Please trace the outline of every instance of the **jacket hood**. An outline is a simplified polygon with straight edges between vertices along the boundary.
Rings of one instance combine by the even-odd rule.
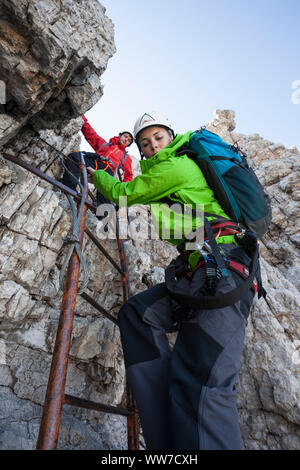
[[[167,159],[170,155],[174,156],[178,149],[189,142],[192,131],[188,131],[185,135],[177,134],[175,138],[171,143],[154,155],[148,159],[144,160],[140,160],[140,165],[142,173],[144,173],[151,168],[155,164]]]
[[[108,141],[114,145],[116,145],[120,148],[119,149],[125,152],[126,150],[126,146],[124,145],[119,144],[119,136],[115,136],[113,137]]]

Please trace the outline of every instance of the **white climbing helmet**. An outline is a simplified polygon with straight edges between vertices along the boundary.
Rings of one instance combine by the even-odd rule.
[[[145,113],[138,118],[135,124],[133,134],[136,141],[137,137],[137,136],[141,130],[151,126],[162,126],[172,131],[174,137],[175,135],[174,131],[173,129],[168,119],[168,118],[165,117],[156,112],[153,112],[149,113]]]

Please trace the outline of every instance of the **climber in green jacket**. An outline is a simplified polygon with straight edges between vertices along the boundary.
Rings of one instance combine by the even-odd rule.
[[[243,299],[233,305],[212,309],[187,309],[171,296],[165,282],[130,298],[119,311],[119,324],[127,374],[137,404],[147,449],[162,449],[187,450],[194,449],[237,450],[242,448],[236,403],[236,384],[248,315],[254,295],[251,289]],[[225,293],[237,287],[241,282],[240,276],[231,271],[226,278],[214,278],[214,286],[207,284],[207,272],[204,260],[209,259],[201,249],[188,250],[185,243],[186,233],[179,237],[172,236],[178,229],[173,225],[177,216],[171,217],[172,209],[166,206],[165,200],[194,208],[200,204],[211,223],[215,219],[228,219],[196,163],[182,151],[189,142],[191,132],[177,136],[167,119],[155,113],[145,113],[137,120],[134,130],[134,136],[142,157],[141,166],[142,173],[129,182],[121,183],[104,172],[91,170],[95,187],[107,198],[119,206],[120,197],[126,196],[128,207],[137,204],[150,204],[154,223],[161,233],[163,225],[171,225],[170,237],[166,240],[178,247],[185,262],[184,268],[177,276],[178,290],[189,295],[200,294]],[[220,230],[216,240],[225,257],[233,257],[245,266],[249,266],[250,258],[244,249],[238,245],[233,233]],[[192,211],[192,230],[203,227],[203,219]],[[178,336],[174,348],[170,349],[166,333],[178,331]],[[185,219],[181,212],[179,225],[184,227]],[[162,206],[167,207],[166,211],[161,210]]]
[[[177,217],[178,228],[174,227],[176,216],[171,217],[167,207],[160,202],[166,197],[175,204],[179,202],[192,207],[197,206],[202,207],[205,213],[211,213],[217,216],[227,217],[220,205],[215,198],[213,192],[209,187],[199,167],[186,155],[176,157],[176,152],[183,146],[188,144],[191,131],[183,135],[178,134],[167,146],[154,155],[140,161],[142,174],[126,184],[122,183],[103,172],[90,169],[93,174],[93,182],[96,188],[108,199],[117,205],[123,205],[120,198],[124,198],[128,206],[139,204],[150,204],[153,220],[161,236],[163,232],[178,234],[176,238],[161,237],[175,245],[179,245],[182,241],[179,235],[184,233],[184,221],[187,217]],[[234,235],[219,238],[217,243],[234,243]],[[193,231],[197,228],[197,220],[193,219],[192,224]],[[200,218],[198,225],[204,224]],[[159,217],[164,219],[159,221]]]

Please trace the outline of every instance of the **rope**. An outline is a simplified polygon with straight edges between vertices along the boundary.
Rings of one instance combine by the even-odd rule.
[[[87,286],[89,277],[87,265],[85,259],[82,254],[80,246],[80,241],[78,237],[80,222],[81,217],[84,205],[85,199],[83,192],[78,213],[77,215],[76,211],[76,206],[71,196],[67,194],[67,197],[72,210],[73,224],[72,235],[64,238],[65,243],[71,244],[65,260],[61,269],[60,274],[59,281],[61,290],[65,289],[64,288],[65,276],[68,265],[74,249],[75,249],[79,259],[80,263],[83,268],[84,272],[84,280],[81,287],[78,290],[78,294],[80,294],[84,291]]]
[[[68,236],[63,239],[65,243],[70,244],[69,250],[66,257],[65,261],[62,266],[59,279],[61,291],[64,287],[65,280],[64,280],[67,268],[74,249],[75,249],[79,259],[80,264],[83,268],[84,272],[84,280],[81,287],[78,290],[78,294],[81,294],[87,286],[89,277],[88,271],[87,264],[81,250],[80,245],[79,234],[80,222],[85,202],[84,188],[81,183],[80,178],[76,178],[76,176],[68,169],[64,163],[63,164],[64,167],[71,176],[72,178],[76,180],[80,187],[81,197],[80,206],[77,214],[76,206],[72,197],[68,194],[66,194],[69,203],[72,211],[72,219],[73,221],[72,234]],[[81,157],[83,161],[85,160],[81,152]]]
[[[66,195],[71,208],[73,224],[72,225],[72,234],[67,236],[63,240],[64,242],[70,245],[67,255],[60,272],[59,281],[60,289],[64,291],[65,277],[68,265],[74,249],[75,249],[79,259],[80,264],[83,268],[84,272],[84,279],[82,285],[78,290],[78,294],[80,294],[84,291],[88,284],[89,276],[86,260],[83,256],[80,246],[79,233],[80,222],[85,202],[84,189],[79,178],[76,177],[66,166],[62,157],[66,158],[63,152],[57,149],[42,138],[40,136],[37,131],[35,131],[39,139],[46,144],[56,152],[61,161],[62,165],[71,177],[76,180],[80,187],[81,197],[80,206],[77,214],[76,206],[72,197],[68,193]],[[84,158],[81,151],[81,157],[85,164]]]

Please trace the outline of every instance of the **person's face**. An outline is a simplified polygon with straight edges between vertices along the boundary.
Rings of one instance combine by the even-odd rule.
[[[132,142],[132,138],[129,133],[125,133],[120,136],[119,141],[121,145],[129,146]]]
[[[157,126],[150,126],[141,131],[138,140],[139,145],[142,152],[147,159],[151,157],[171,143],[173,139],[170,136],[168,132],[165,128]]]

